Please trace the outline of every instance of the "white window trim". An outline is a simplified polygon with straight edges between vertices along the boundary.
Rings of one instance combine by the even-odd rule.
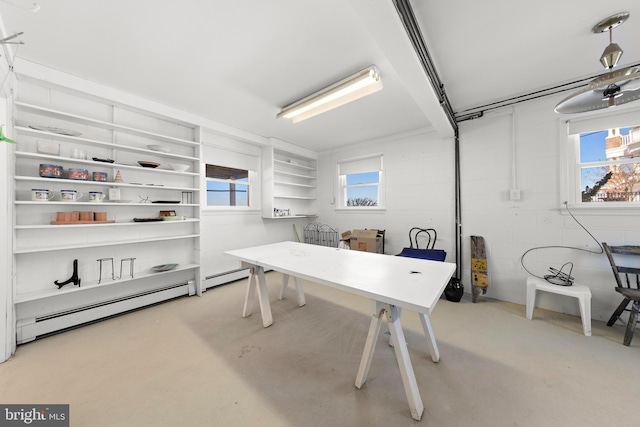
[[[336,162],[335,167],[335,175],[337,176],[336,185],[336,191],[337,197],[335,211],[342,212],[382,212],[386,211],[386,189],[383,153],[374,153],[369,155],[343,159]],[[346,175],[340,175],[340,164],[362,160],[371,159],[374,158],[381,158],[381,166],[379,172],[378,193],[378,206],[355,206],[347,207],[345,197]]]
[[[261,212],[261,209],[257,207],[257,200],[256,191],[259,190],[255,183],[256,171],[248,170],[248,180],[247,182],[210,178],[206,177],[206,163],[204,169],[205,173],[204,180],[204,188],[203,195],[204,193],[202,208],[203,211],[215,211],[220,212],[224,211],[241,212]],[[231,183],[235,182],[244,185],[248,185],[249,191],[249,206],[211,206],[207,204],[207,182],[209,181]]]
[[[602,203],[582,202],[581,190],[578,185],[581,181],[581,172],[579,164],[579,134],[570,134],[570,120],[564,120],[558,119],[559,176],[560,186],[558,205],[561,213],[568,214],[565,205],[573,211],[578,211],[582,214],[603,215],[637,215],[640,208],[640,203],[630,202],[617,202],[613,205],[608,203]],[[619,113],[601,114],[586,117],[586,120],[592,119],[600,122],[608,119],[615,120],[616,116],[627,116],[630,112],[633,114],[640,113],[640,108],[630,109],[618,109]],[[615,123],[616,128],[626,126]],[[598,130],[603,129],[602,124]],[[628,126],[633,126],[632,122]]]

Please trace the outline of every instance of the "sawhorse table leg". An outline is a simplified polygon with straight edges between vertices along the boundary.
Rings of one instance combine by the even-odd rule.
[[[263,268],[259,266],[252,266],[250,269],[250,273],[243,311],[242,317],[249,317],[252,313],[255,293],[257,286],[259,304],[260,306],[263,323],[265,328],[271,325],[273,321],[264,272]]]
[[[420,320],[424,331],[431,356],[433,362],[439,362],[440,358],[440,354],[430,322],[429,316],[423,313],[419,313]]]
[[[303,287],[298,277],[293,277],[296,289],[298,304],[301,307],[305,305],[306,303]],[[289,280],[290,276],[283,273],[283,279],[282,286],[279,299],[281,300],[285,298]]]
[[[388,324],[394,349],[399,366],[404,387],[413,419],[420,421],[424,408],[417,384],[400,321],[400,317],[396,306],[377,302],[376,305],[377,310],[372,318],[360,365],[358,371],[355,384],[357,388],[361,388],[366,381],[380,329],[382,322],[382,316],[386,316],[386,320]]]
[[[437,344],[433,330],[431,326],[429,316],[423,313],[418,313],[420,318],[421,323],[427,340],[427,345],[433,362],[439,362],[440,356],[439,350]],[[373,309],[374,313],[378,311],[378,307],[379,303],[375,301],[371,301],[373,305]],[[398,316],[401,317],[402,313],[402,307],[397,307],[398,312]],[[389,345],[393,347],[394,343],[390,339]]]

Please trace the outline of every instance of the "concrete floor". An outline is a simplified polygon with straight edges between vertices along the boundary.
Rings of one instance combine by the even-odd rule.
[[[308,305],[299,309],[292,286],[287,300],[277,301],[279,273],[267,274],[275,324],[263,329],[257,305],[253,317],[241,318],[246,280],[211,289],[201,297],[182,298],[19,346],[14,358],[0,365],[0,404],[69,403],[71,426],[416,426],[589,426],[624,425],[634,418],[628,409],[640,400],[640,333],[629,348],[622,345],[624,325],[609,328],[602,322],[593,322],[593,337],[583,336],[580,318],[536,309],[533,322],[526,319],[524,306],[482,298],[474,305],[466,297],[458,304],[441,299],[431,318],[441,353],[441,363],[431,363],[417,314],[406,311],[402,321],[425,410],[421,422],[411,418],[395,357],[385,338],[378,341],[368,381],[360,391],[353,386],[369,324],[368,300],[304,281]]]

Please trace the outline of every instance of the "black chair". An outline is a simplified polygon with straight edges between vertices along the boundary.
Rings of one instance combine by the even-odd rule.
[[[445,261],[446,257],[446,251],[434,248],[437,238],[437,233],[435,229],[429,228],[425,229],[416,227],[412,227],[409,232],[409,239],[410,247],[404,248],[398,256],[417,258],[436,261]],[[419,236],[424,244],[424,249],[419,249]]]
[[[606,255],[610,263],[617,285],[615,290],[621,294],[624,298],[609,320],[606,326],[612,326],[619,318],[623,311],[630,311],[623,343],[625,346],[629,346],[632,340],[638,318],[638,314],[640,310],[640,268],[625,267],[617,265],[615,260],[613,254],[626,255],[636,255],[640,256],[640,246],[610,246],[603,242],[603,247]],[[627,308],[631,302],[631,309]]]

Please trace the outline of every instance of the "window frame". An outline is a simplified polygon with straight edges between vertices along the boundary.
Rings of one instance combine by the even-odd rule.
[[[252,170],[210,163],[205,163],[203,169],[204,199],[203,208],[207,210],[226,211],[224,210],[241,211],[256,211],[256,188],[255,181],[257,172]],[[248,206],[237,206],[227,205],[223,206],[211,205],[208,204],[208,182],[218,182],[232,184],[246,185],[248,193]],[[247,181],[215,178],[211,178],[207,176],[207,166],[213,166],[222,167],[240,170],[247,172]]]
[[[336,170],[337,182],[336,189],[338,197],[336,199],[335,211],[352,212],[356,211],[360,212],[365,211],[369,212],[382,211],[386,211],[385,198],[386,189],[385,182],[385,178],[383,153],[376,153],[369,155],[351,158],[343,159],[336,162]],[[373,170],[361,171],[357,173],[378,172],[378,180],[377,184],[347,184],[347,175],[353,174],[341,174],[340,164],[344,164],[355,163],[361,161],[375,160],[379,158],[379,170]],[[377,186],[378,204],[375,206],[347,206],[347,188],[364,187],[365,186],[370,187]]]
[[[633,211],[637,212],[640,207],[640,202],[582,202],[582,185],[581,168],[586,167],[594,167],[630,163],[629,159],[580,163],[580,133],[604,130],[612,128],[620,128],[640,126],[640,108],[635,108],[616,108],[617,111],[560,121],[558,128],[559,132],[558,144],[559,150],[560,176],[559,209],[563,212],[566,205],[573,210],[596,214],[628,215]],[[576,129],[572,130],[572,124]]]

